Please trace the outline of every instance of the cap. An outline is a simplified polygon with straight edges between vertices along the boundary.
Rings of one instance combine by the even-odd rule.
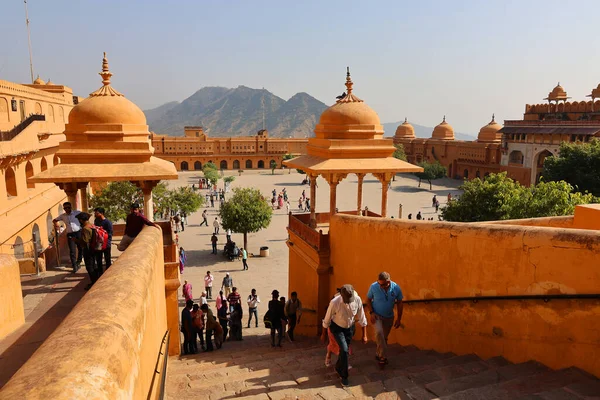
[[[228,276],[231,274],[228,272],[225,274]]]
[[[349,303],[353,301],[354,299],[354,290],[353,286],[349,284],[344,284],[340,289],[340,295],[342,296],[344,303]]]

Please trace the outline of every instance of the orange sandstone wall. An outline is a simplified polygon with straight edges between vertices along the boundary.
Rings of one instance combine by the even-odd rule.
[[[434,222],[412,223],[389,219],[367,218],[338,215],[331,219],[330,236],[332,274],[329,287],[331,293],[342,284],[351,283],[363,298],[380,271],[386,270],[401,287],[407,300],[445,297],[575,293],[598,293],[600,286],[600,231],[485,224],[469,224]],[[524,301],[496,301],[436,303],[406,305],[404,318],[405,330],[393,330],[390,341],[444,352],[451,351],[461,354],[473,352],[483,357],[502,355],[515,363],[535,359],[555,369],[574,365],[600,376],[600,300],[553,300],[549,302],[528,300]]]
[[[23,324],[25,320],[21,284],[20,280],[19,265],[17,261],[14,257],[0,253],[0,339],[4,338],[18,327]]]
[[[581,229],[587,229],[600,230],[600,204],[589,204],[587,205],[582,205],[576,207],[574,219],[574,228]]]
[[[0,398],[54,399],[131,399],[154,398],[155,396],[148,397],[163,337],[167,329],[162,235],[160,230],[146,226],[133,243],[83,298],[54,332],[3,388],[0,392]]]

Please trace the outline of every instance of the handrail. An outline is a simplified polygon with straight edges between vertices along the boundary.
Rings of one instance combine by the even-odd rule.
[[[552,300],[577,299],[600,299],[600,294],[546,294],[544,295],[513,295],[491,296],[476,296],[462,297],[440,298],[421,299],[411,300],[403,300],[403,303],[409,305],[419,303],[465,301],[471,301],[475,303],[482,301],[517,300],[542,300],[545,302]]]
[[[10,141],[20,133],[32,123],[35,121],[45,121],[45,115],[41,114],[30,114],[30,115],[9,131],[0,131],[0,141]]]
[[[169,333],[171,331],[167,330],[164,335],[161,344],[161,350],[158,355],[155,370],[150,387],[153,388],[157,373],[160,377],[159,389],[158,398],[160,400],[164,400],[165,396],[166,371],[168,359],[168,351],[170,338]],[[159,364],[161,360],[161,355],[163,359],[162,371],[158,371]],[[152,394],[152,388],[148,394],[147,399],[149,400],[153,397]]]

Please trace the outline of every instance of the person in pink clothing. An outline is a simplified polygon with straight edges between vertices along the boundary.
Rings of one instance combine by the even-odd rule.
[[[186,301],[191,300],[193,300],[192,289],[192,285],[186,280],[185,279],[184,284],[182,289],[183,291],[183,295]]]
[[[216,299],[216,306],[217,312],[222,306],[224,301],[226,301],[226,297],[224,295],[222,289],[219,293],[218,297]]]

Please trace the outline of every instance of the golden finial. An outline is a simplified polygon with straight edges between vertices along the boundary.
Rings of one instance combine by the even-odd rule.
[[[351,79],[350,71],[348,66],[347,68],[346,81],[345,85],[347,89],[346,93],[338,98],[337,103],[363,102],[362,101],[362,100],[357,97],[353,94],[352,95],[353,87],[353,83]]]
[[[446,117],[444,114],[442,123],[445,123],[446,121]]]
[[[102,64],[102,70],[103,71],[98,74],[102,77],[102,81],[105,86],[111,85],[110,84],[110,79],[113,74],[109,71],[109,67],[108,62],[106,55],[106,52],[102,53],[104,54]]]
[[[407,121],[407,117],[405,117],[405,120],[404,122],[406,125]]]
[[[110,79],[113,74],[109,70],[108,59],[107,61],[106,52],[104,52],[102,64],[102,70],[99,74],[102,78],[103,87],[90,94],[90,96],[123,96],[123,95],[111,87],[110,83],[111,83]]]
[[[347,88],[347,95],[350,95],[352,92],[353,83],[351,79],[351,76],[349,71],[349,67],[347,67],[346,82],[345,84]]]
[[[490,123],[490,124],[495,122],[495,113],[492,114],[492,119]]]

